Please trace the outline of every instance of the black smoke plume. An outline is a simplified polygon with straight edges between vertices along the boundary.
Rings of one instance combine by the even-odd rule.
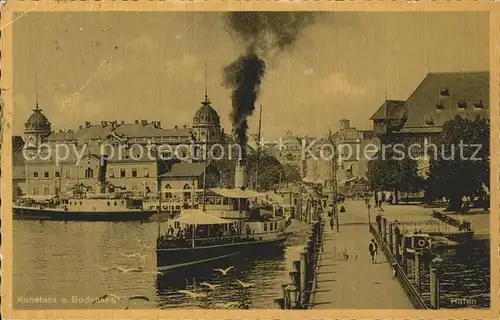
[[[247,51],[235,61],[224,68],[225,85],[232,90],[232,110],[231,114],[233,129],[237,142],[241,147],[245,157],[245,148],[247,140],[248,116],[252,115],[255,108],[255,103],[258,97],[262,80],[265,74],[266,68],[265,60],[271,59],[294,44],[301,31],[313,21],[313,15],[305,12],[229,12],[227,16],[227,25],[244,43]]]

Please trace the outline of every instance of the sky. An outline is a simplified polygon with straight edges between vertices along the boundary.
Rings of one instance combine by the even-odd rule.
[[[41,13],[29,12],[13,24],[14,102],[13,134],[22,135],[25,122],[34,109],[37,97],[41,108],[52,124],[52,130],[76,129],[86,121],[116,120],[130,122],[137,120],[160,120],[164,128],[191,124],[193,116],[204,97],[206,63],[208,94],[226,132],[231,132],[231,109],[230,90],[223,85],[223,68],[244,52],[245,46],[226,25],[226,12],[176,12],[125,12]],[[281,137],[289,130],[298,135],[319,136],[331,130],[335,131],[341,118],[351,119],[351,125],[363,129],[371,129],[371,117],[386,98],[405,100],[429,72],[489,71],[489,30],[487,13],[450,12],[446,13],[361,13],[338,12],[324,14],[304,30],[292,47],[266,62],[267,72],[263,80],[257,104],[263,106],[262,136],[271,139]],[[258,111],[249,120],[250,133],[257,133]]]

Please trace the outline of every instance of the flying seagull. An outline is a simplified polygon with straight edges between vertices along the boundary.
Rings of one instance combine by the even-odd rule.
[[[246,283],[239,280],[237,280],[235,281],[243,287],[243,288],[247,288],[252,286],[255,284],[253,283]]]
[[[178,292],[186,295],[194,299],[205,297],[208,295],[204,293],[199,293],[187,290],[178,290]]]
[[[217,268],[219,269],[214,269],[214,271],[218,271],[223,275],[227,275],[227,274],[230,270],[234,268],[235,267],[231,266],[225,269]]]
[[[137,272],[142,272],[143,270],[143,268],[142,267],[132,268],[115,267],[114,267],[111,269],[114,269],[120,271],[124,273]]]
[[[210,290],[214,290],[222,285],[211,284],[207,282],[203,282],[199,284],[202,286],[205,286],[209,288]]]

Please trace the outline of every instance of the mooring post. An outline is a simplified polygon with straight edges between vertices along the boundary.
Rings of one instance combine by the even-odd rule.
[[[400,249],[400,245],[397,238],[396,238],[394,242],[394,247],[393,252],[395,259],[397,263],[401,263]]]
[[[436,269],[431,267],[430,272],[430,297],[431,307],[434,309],[439,309],[440,307],[440,295],[439,284],[439,280]]]
[[[404,251],[403,253],[402,251],[401,257],[402,263],[402,267],[405,274],[407,274],[408,273],[407,268],[407,256]],[[399,248],[399,245],[398,246]]]
[[[288,305],[289,303],[287,293],[287,288],[288,284],[282,284],[283,303],[283,309],[289,309]]]
[[[390,223],[388,225],[388,245],[390,249],[390,251],[392,251],[393,245],[393,225],[394,224]]]
[[[384,242],[387,243],[387,220],[386,218],[382,218],[382,237]]]
[[[307,264],[308,266],[306,270],[307,270],[307,273],[308,281],[312,280],[312,273],[314,269],[314,255],[313,251],[312,240],[308,240],[307,243],[307,252],[308,250],[307,259]]]
[[[415,276],[415,281],[418,289],[419,288],[420,290],[421,286],[421,278],[420,267],[422,255],[422,252],[420,251],[416,251],[415,254],[415,264],[414,268]]]
[[[304,248],[302,252],[300,254],[300,282],[301,294],[300,301],[303,306],[305,302],[306,304],[306,292],[308,288],[307,283],[307,269],[308,271],[307,262],[307,248]]]

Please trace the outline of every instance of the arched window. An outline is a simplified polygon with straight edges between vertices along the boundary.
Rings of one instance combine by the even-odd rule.
[[[166,199],[168,199],[172,198],[172,193],[170,192],[166,192],[165,195]],[[168,185],[165,185],[165,189],[171,189],[171,185],[170,184],[166,184]]]

